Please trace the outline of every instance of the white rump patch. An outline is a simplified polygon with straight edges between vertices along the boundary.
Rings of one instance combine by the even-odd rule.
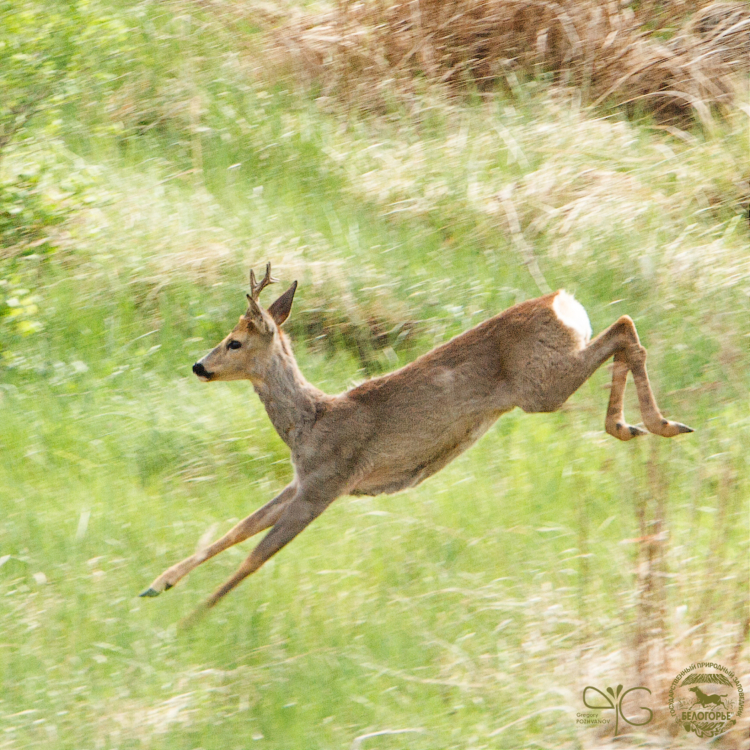
[[[561,289],[556,295],[553,301],[552,308],[557,317],[564,325],[577,333],[581,339],[581,347],[585,346],[591,338],[592,334],[592,328],[587,314],[583,306],[570,294]]]

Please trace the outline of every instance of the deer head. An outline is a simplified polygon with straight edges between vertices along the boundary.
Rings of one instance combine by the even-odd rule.
[[[268,262],[263,280],[257,283],[254,272],[250,270],[250,281],[251,293],[247,294],[248,308],[235,327],[216,347],[193,366],[193,371],[203,382],[248,379],[252,381],[262,380],[269,362],[282,347],[280,328],[289,316],[297,285],[296,281],[265,311],[258,302],[260,292],[268,285],[277,281],[270,276],[271,266]]]

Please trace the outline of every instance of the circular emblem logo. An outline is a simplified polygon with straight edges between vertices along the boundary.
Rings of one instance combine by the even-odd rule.
[[[686,731],[695,733],[698,737],[705,738],[714,737],[730,729],[742,714],[744,706],[744,694],[743,689],[733,672],[719,664],[708,662],[702,662],[691,665],[678,674],[671,685],[669,692],[669,709],[676,722],[684,727]]]

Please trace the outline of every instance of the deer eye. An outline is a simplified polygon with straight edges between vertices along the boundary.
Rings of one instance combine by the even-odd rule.
[[[235,340],[231,340],[226,346],[230,349],[237,349],[241,348],[242,345],[240,341]]]

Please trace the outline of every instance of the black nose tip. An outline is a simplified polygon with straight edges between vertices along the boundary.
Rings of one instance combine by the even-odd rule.
[[[201,377],[199,376],[205,377],[207,376],[207,372],[204,367],[200,362],[196,362],[193,366],[192,370],[195,375]]]

